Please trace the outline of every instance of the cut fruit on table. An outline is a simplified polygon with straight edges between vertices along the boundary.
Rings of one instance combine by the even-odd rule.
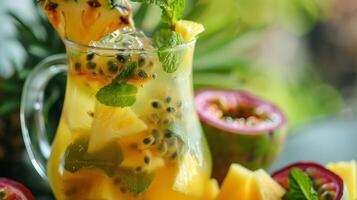
[[[30,190],[28,189],[23,185],[18,182],[5,178],[0,178],[0,199],[5,200],[35,200]]]
[[[40,4],[52,25],[63,39],[69,39],[81,44],[87,44],[93,40],[98,40],[105,35],[114,31],[119,28],[128,26],[132,26],[131,15],[131,6],[127,1],[117,0],[78,0],[74,1],[58,0],[39,0]]]
[[[216,179],[211,179],[207,184],[206,182],[203,198],[203,200],[215,200],[217,197],[219,193],[219,185]]]
[[[195,98],[196,108],[201,121],[203,129],[209,144],[213,159],[213,177],[221,182],[226,174],[231,163],[239,163],[252,170],[263,168],[267,168],[275,159],[280,152],[284,143],[286,134],[287,119],[278,107],[245,91],[223,90],[213,90],[206,89],[197,92]]]
[[[348,190],[344,186],[344,182],[338,175],[319,164],[314,162],[296,162],[298,163],[293,163],[276,172],[271,176],[288,191],[283,195],[283,200],[293,200],[297,198],[316,200],[323,200],[327,199],[336,200],[346,200],[350,199],[348,194]],[[357,179],[354,176],[353,179]]]
[[[90,138],[89,143],[88,152],[93,152],[101,148],[111,141],[127,136],[140,133],[148,128],[146,124],[129,108],[111,107],[103,105],[104,104],[97,103],[95,107],[93,123],[90,132]]]
[[[352,160],[354,161],[345,162],[329,163],[327,164],[327,168],[335,173],[341,177],[344,183],[348,190],[350,199],[354,200],[356,196],[355,197],[356,191],[356,161]]]
[[[254,172],[238,164],[232,164],[225,179],[224,180],[219,194],[217,200],[272,200],[277,200],[281,198],[285,192],[284,188],[283,188],[276,182],[263,170],[259,170]]]

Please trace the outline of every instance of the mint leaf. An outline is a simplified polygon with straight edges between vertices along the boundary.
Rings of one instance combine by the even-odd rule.
[[[313,187],[312,181],[311,180],[304,172],[297,168],[292,168],[294,169],[291,169],[288,176],[289,184],[289,188],[287,192],[283,197],[283,200],[318,200],[318,197],[317,193]]]
[[[113,81],[113,82],[122,83],[126,83],[130,78],[134,72],[137,66],[137,64],[133,62],[134,63],[131,63],[123,69],[123,71],[118,75],[117,76]]]
[[[154,174],[153,173],[141,172],[135,172],[131,169],[123,168],[116,170],[116,174],[114,177],[114,181],[117,183],[127,191],[132,194],[137,195],[142,193],[146,191],[151,184],[154,178]]]
[[[78,139],[67,147],[64,158],[64,169],[70,172],[74,173],[83,168],[95,168],[103,170],[108,176],[112,176],[118,166],[123,160],[123,158],[121,150],[117,143],[111,143],[96,152],[90,154],[87,152],[88,148],[89,139],[88,137],[84,137]]]
[[[167,22],[169,25],[171,29],[173,29],[176,22],[176,21],[182,17],[185,5],[185,0],[132,0],[134,1],[149,4],[153,4],[158,6],[161,8],[162,12],[163,21]]]
[[[119,83],[113,82],[110,84],[105,86],[98,91],[96,95],[97,100],[101,103],[108,106],[119,107],[126,107],[130,106],[134,104],[136,100],[137,88],[136,86],[125,83]]]
[[[181,62],[183,58],[183,54],[182,50],[178,50],[172,51],[171,47],[172,48],[178,45],[184,44],[184,41],[182,37],[179,33],[172,31],[168,29],[161,29],[153,38],[153,42],[156,47],[157,47],[159,51],[158,52],[159,59],[162,64],[164,71],[168,73],[172,73],[176,71],[181,63]]]
[[[188,140],[187,135],[185,131],[182,126],[177,123],[173,122],[169,124],[167,128],[167,131],[173,135],[173,137],[175,137],[178,139],[179,143],[178,149],[177,152],[179,156],[185,155],[184,154],[188,149]]]

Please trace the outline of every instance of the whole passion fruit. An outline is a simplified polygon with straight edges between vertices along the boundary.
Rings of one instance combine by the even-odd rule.
[[[0,199],[3,200],[35,200],[35,199],[29,189],[28,190],[25,186],[18,182],[5,178],[0,178]]]
[[[201,121],[204,132],[208,141],[213,159],[213,176],[221,182],[228,170],[231,163],[239,163],[252,170],[269,167],[280,152],[285,140],[287,120],[283,113],[275,106],[246,92],[229,90],[206,90],[196,92],[195,101],[196,108]]]
[[[299,169],[309,176],[312,181],[314,189],[317,191],[318,197],[321,200],[335,200],[348,199],[348,195],[344,195],[344,185],[342,179],[337,175],[323,166],[317,163],[313,162],[298,162],[289,165],[278,171],[273,173],[272,177],[283,187],[288,190],[288,175],[291,169],[295,168]]]

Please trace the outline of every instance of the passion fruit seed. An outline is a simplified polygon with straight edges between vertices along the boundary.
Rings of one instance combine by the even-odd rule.
[[[144,158],[145,165],[146,163],[147,165],[150,164],[150,160],[151,160],[149,156],[145,155]]]
[[[138,75],[139,77],[144,78],[148,78],[148,74],[143,70],[139,70]]]
[[[139,55],[138,62],[139,67],[143,67],[145,65],[146,61],[146,60],[144,55]]]
[[[143,167],[141,166],[139,166],[135,168],[135,171],[139,173],[143,171]]]
[[[114,74],[117,73],[119,68],[117,64],[114,63],[114,61],[110,60],[107,62],[107,68],[109,72],[110,73]]]
[[[49,11],[53,11],[57,9],[56,8],[58,7],[58,4],[50,1],[49,0],[45,6],[45,9]]]
[[[158,109],[162,108],[161,107],[161,104],[157,101],[153,101],[151,104],[153,108]]]
[[[168,130],[165,134],[166,139],[167,138],[171,138],[173,134],[169,131]]]
[[[75,70],[78,71],[82,70],[81,69],[81,63],[77,62],[76,62],[74,66],[75,66]]]
[[[172,97],[168,96],[165,98],[165,102],[167,103],[171,103],[172,99]]]
[[[172,153],[170,157],[172,160],[176,160],[178,156],[178,154],[179,153],[176,152]]]
[[[173,107],[167,107],[166,110],[168,113],[173,113],[177,110]]]
[[[154,138],[158,138],[160,135],[160,131],[157,129],[153,129],[152,132],[152,134]]]
[[[116,58],[119,62],[124,63],[128,60],[128,56],[125,56],[120,54],[116,56]]]
[[[101,6],[100,2],[97,1],[99,0],[88,0],[87,4],[91,7],[93,8],[97,8]]]
[[[89,61],[93,60],[94,56],[95,56],[94,52],[88,52],[86,56],[86,60]]]
[[[90,69],[95,69],[96,67],[96,63],[95,63],[91,61],[90,61],[88,62],[87,63],[87,67]]]
[[[146,145],[150,145],[155,142],[155,138],[153,136],[149,136],[143,139],[143,143]]]

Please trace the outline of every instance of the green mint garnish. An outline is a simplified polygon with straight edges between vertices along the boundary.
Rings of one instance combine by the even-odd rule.
[[[288,178],[289,184],[289,188],[287,192],[283,197],[283,200],[317,200],[319,199],[317,193],[313,187],[312,181],[304,172],[299,169],[295,168],[293,168],[289,173]]]
[[[114,181],[117,183],[128,192],[135,195],[138,195],[144,192],[148,189],[152,182],[154,178],[154,174],[153,173],[141,172],[136,172],[132,170],[134,169],[118,169],[114,177]]]
[[[67,147],[64,158],[64,169],[70,172],[74,173],[83,168],[95,168],[103,170],[108,176],[112,176],[117,168],[123,160],[122,153],[120,147],[117,143],[111,143],[107,145],[101,149],[95,152],[91,153],[87,152],[88,148],[89,138],[88,137],[84,137],[78,139]]]
[[[183,57],[183,53],[182,50],[171,51],[173,50],[169,49],[178,45],[184,44],[184,41],[182,37],[179,33],[172,31],[168,29],[161,29],[153,38],[153,42],[158,49],[158,53],[159,59],[162,64],[164,71],[168,73],[172,73],[176,71],[180,65],[181,62]]]
[[[137,88],[136,86],[129,84],[126,83],[130,78],[133,74],[138,64],[134,63],[130,63],[129,65],[125,67],[121,73],[109,84],[100,89],[96,94],[96,97],[99,102],[103,104],[108,106],[119,107],[126,107],[130,106],[134,104],[136,100]]]
[[[175,25],[176,21],[182,17],[185,5],[185,0],[132,0],[134,1],[148,4],[152,4],[156,5],[160,7],[162,11],[162,20],[167,23],[168,23],[171,29],[173,30]]]
[[[134,62],[131,63],[123,69],[123,71],[118,75],[117,76],[113,81],[113,82],[122,83],[126,83],[130,78],[133,74],[137,66],[138,65]]]
[[[133,85],[125,83],[119,83],[113,82],[110,84],[105,86],[98,91],[96,95],[97,100],[101,103],[108,106],[117,107],[127,107],[132,105],[136,102],[137,87]]]

